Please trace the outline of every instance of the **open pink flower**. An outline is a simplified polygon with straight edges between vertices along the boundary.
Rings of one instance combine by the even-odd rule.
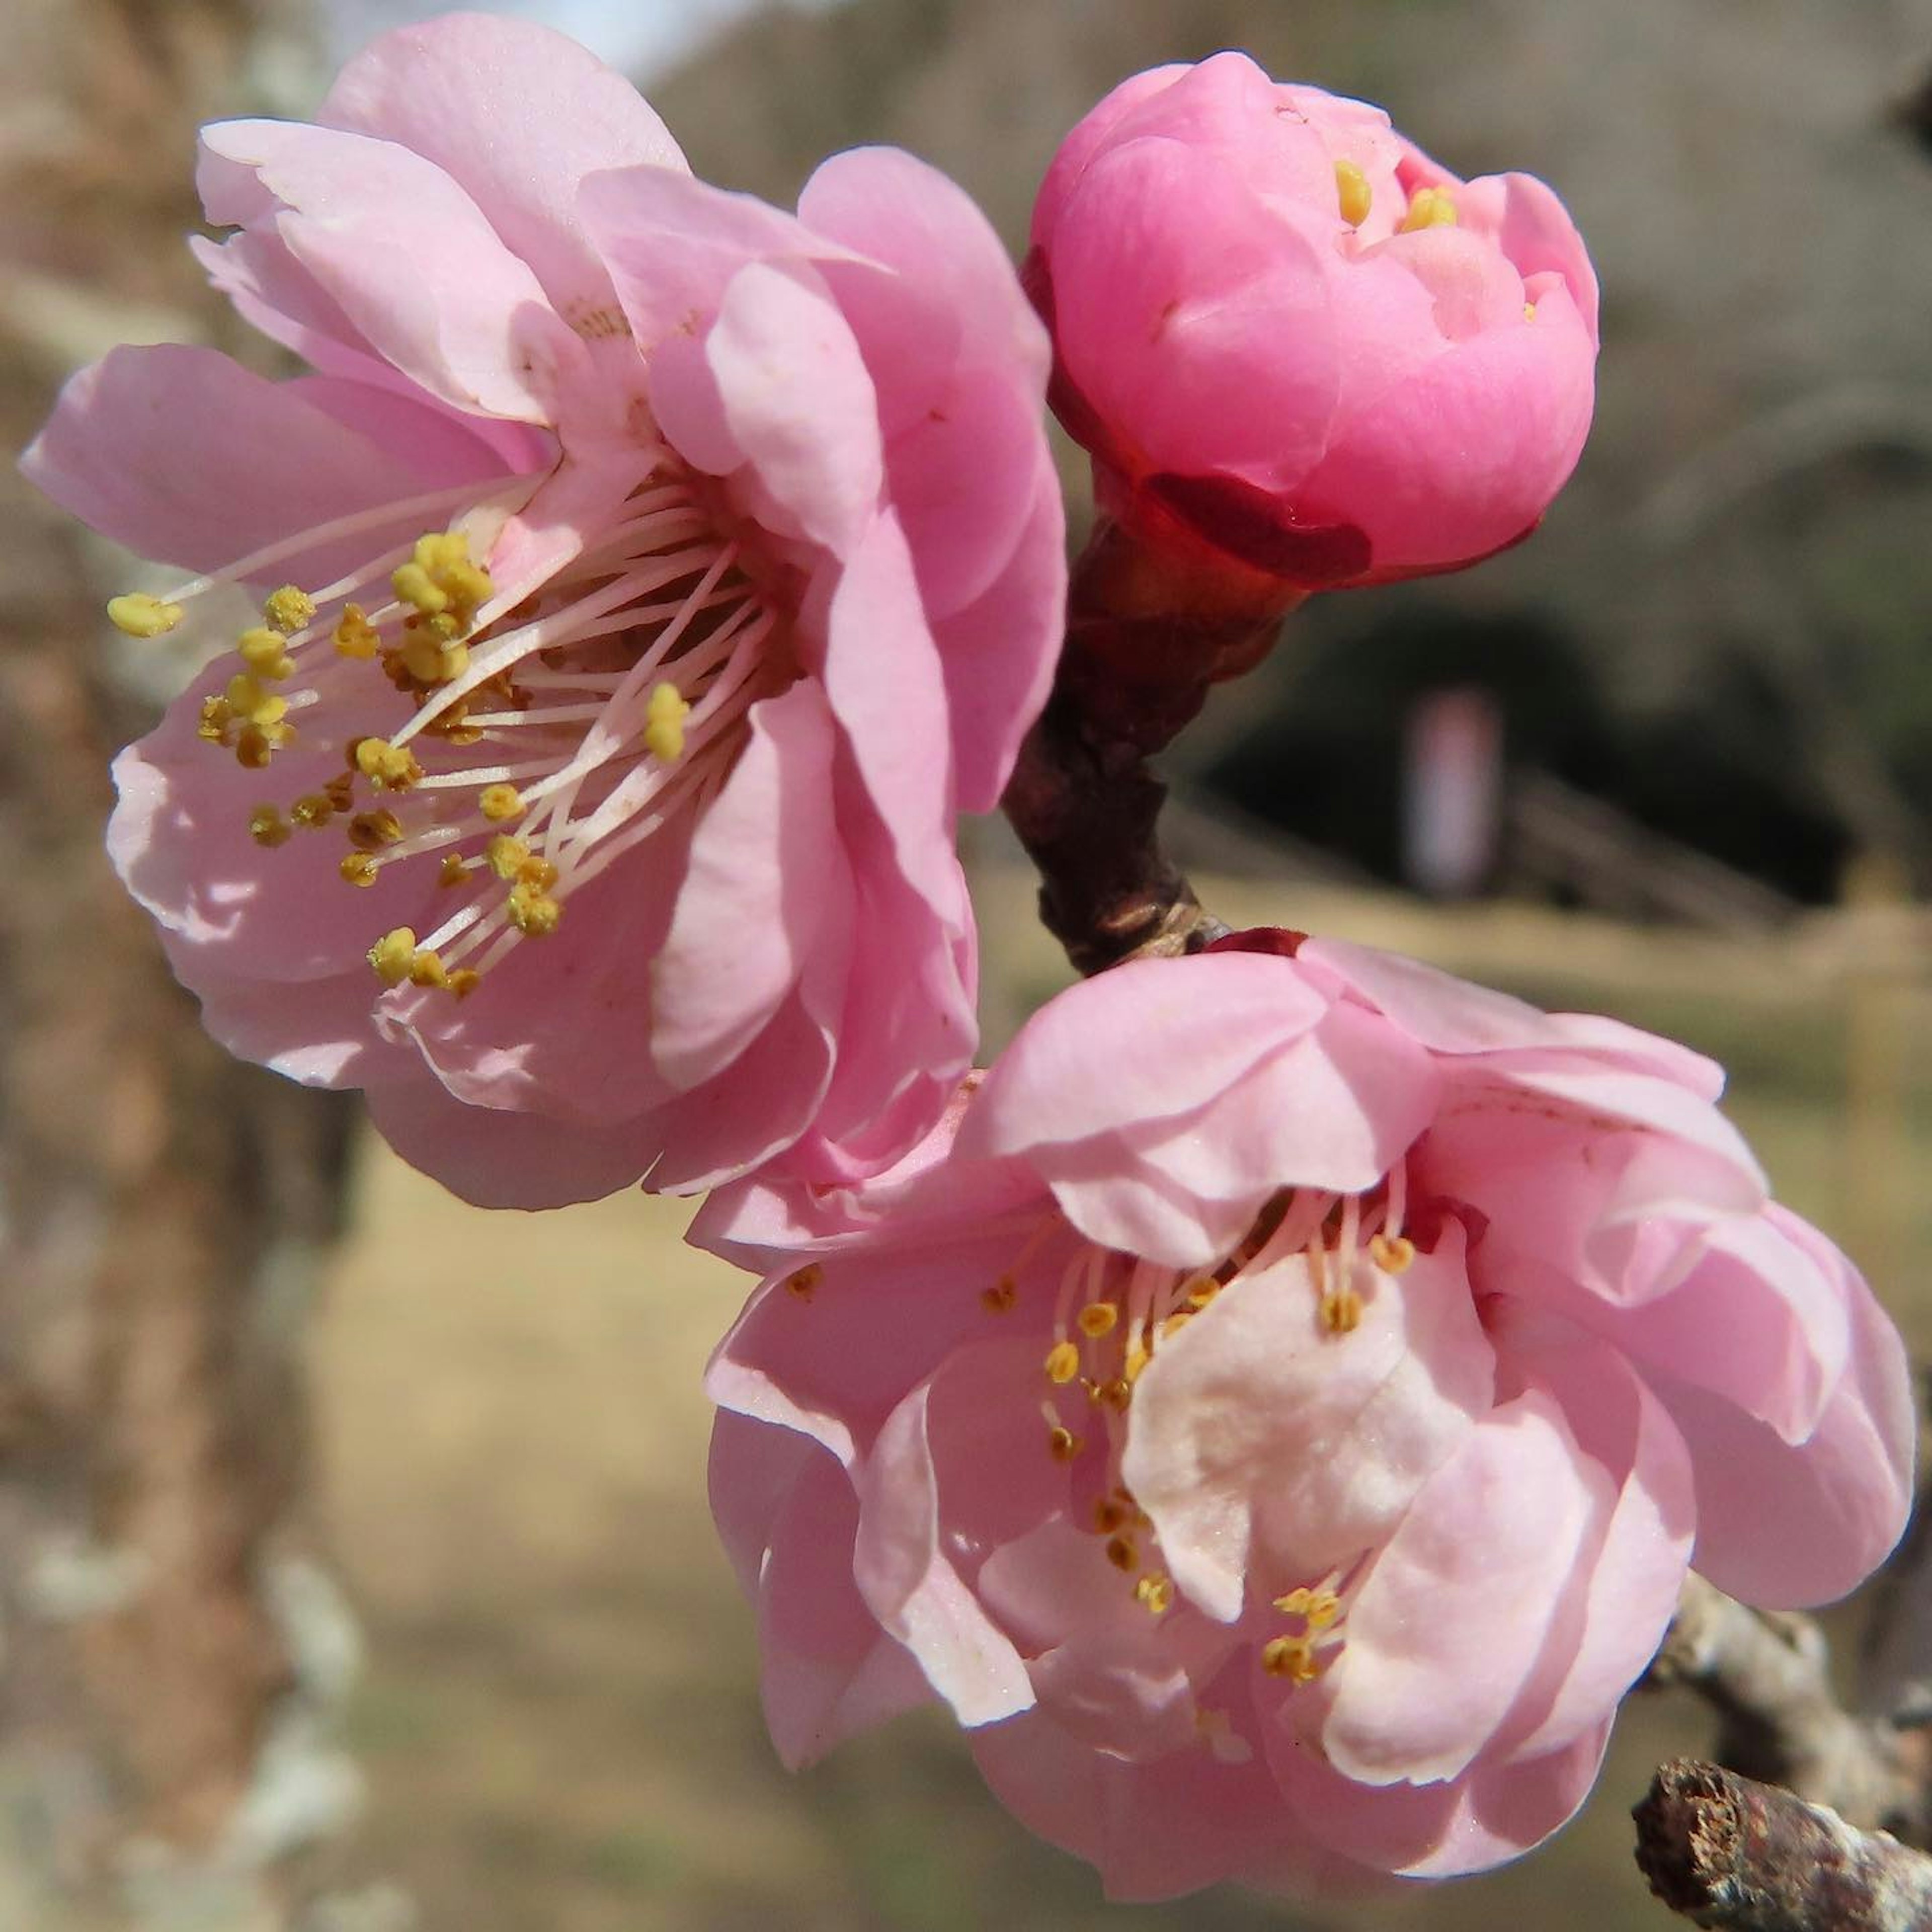
[[[1026,274],[1055,338],[1054,406],[1092,454],[1102,504],[1150,548],[1252,570],[1300,591],[1459,568],[1526,536],[1575,466],[1592,415],[1598,291],[1585,248],[1560,202],[1543,183],[1519,173],[1460,182],[1395,135],[1380,110],[1298,85],[1276,84],[1242,53],[1140,74],[1115,89],[1070,134],[1041,188]]]
[[[1770,1203],[1752,1157],[1714,1107],[1718,1070],[1690,1052],[1605,1020],[1545,1014],[1400,959],[1337,944],[1130,964],[1055,999],[922,1148],[890,1174],[829,1194],[744,1183],[702,1210],[696,1238],[770,1276],[714,1358],[713,1503],[760,1623],[766,1712],[781,1754],[797,1764],[895,1709],[937,1694],[958,1713],[995,1793],[1034,1829],[1095,1862],[1118,1897],[1160,1898],[1228,1877],[1287,1887],[1472,1871],[1519,1853],[1564,1823],[1592,1786],[1616,1703],[1654,1652],[1689,1565],[1749,1601],[1788,1606],[1841,1594],[1883,1558],[1904,1521],[1913,1424],[1900,1342],[1856,1273],[1822,1236]]]
[[[140,635],[173,628],[185,608],[239,642],[121,763],[111,851],[220,1040],[303,1081],[367,1088],[377,1122],[407,1157],[476,1200],[532,1206],[600,1193],[638,1178],[686,1188],[775,1159],[824,1178],[869,1172],[917,1138],[971,1060],[976,949],[951,836],[956,808],[990,808],[1050,676],[1064,596],[1060,503],[1040,419],[1047,346],[992,232],[959,190],[904,153],[861,150],[821,167],[793,216],[694,181],[658,119],[628,85],[562,36],[511,20],[457,14],[387,35],[348,66],[313,126],[247,120],[206,130],[200,182],[209,220],[236,232],[196,251],[244,316],[316,372],[277,385],[197,348],[122,349],[73,380],[26,466],[48,494],[140,554],[211,574],[185,590],[116,600],[116,621]]]

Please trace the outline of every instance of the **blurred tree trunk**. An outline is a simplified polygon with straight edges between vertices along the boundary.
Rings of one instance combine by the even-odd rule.
[[[339,1216],[347,1117],[340,1103],[233,1063],[211,1043],[101,852],[110,758],[184,669],[114,639],[100,616],[105,554],[22,484],[9,466],[0,486],[0,1926],[175,1925],[209,1932],[293,1923],[284,1852],[326,1836],[353,1808],[352,1779],[317,1720],[317,1691],[341,1680],[354,1644],[316,1568],[300,1558],[306,1450],[301,1356],[304,1303]],[[8,0],[0,22],[0,404],[11,449],[32,434],[61,374],[128,333],[219,340],[223,330],[180,239],[194,226],[192,130],[205,117],[260,106],[263,36],[291,26],[239,0]]]

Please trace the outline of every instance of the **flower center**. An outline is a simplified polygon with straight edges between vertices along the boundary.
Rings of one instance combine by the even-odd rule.
[[[1041,1364],[1046,1451],[1056,1462],[1096,1466],[1074,1473],[1084,1521],[1102,1543],[1106,1559],[1127,1579],[1133,1598],[1156,1617],[1174,1606],[1174,1586],[1160,1561],[1159,1540],[1152,1522],[1120,1476],[1136,1385],[1162,1348],[1207,1312],[1228,1286],[1299,1258],[1312,1293],[1322,1336],[1337,1344],[1360,1324],[1368,1280],[1402,1275],[1417,1252],[1402,1228],[1408,1204],[1406,1167],[1401,1163],[1366,1195],[1338,1195],[1312,1189],[1282,1189],[1268,1202],[1243,1239],[1212,1270],[1180,1270],[1074,1239],[1056,1214],[1034,1226],[1014,1263],[980,1295],[982,1305],[993,1316],[1009,1315],[1026,1300],[1026,1284],[1053,1282],[1053,1261],[1060,1261],[1049,1346]],[[1348,1581],[1338,1571],[1298,1586],[1273,1600],[1282,1624],[1261,1642],[1260,1664],[1268,1674],[1301,1684],[1318,1675],[1340,1642]]]
[[[348,886],[369,887],[392,866],[431,867],[451,910],[422,938],[406,926],[376,936],[368,959],[383,985],[440,987],[463,997],[513,945],[555,932],[572,895],[678,816],[697,812],[724,782],[744,740],[749,706],[792,677],[777,608],[744,567],[740,548],[682,464],[660,451],[653,469],[582,538],[568,562],[532,580],[500,587],[484,563],[528,482],[507,496],[465,503],[450,523],[318,590],[278,589],[236,646],[243,667],[202,709],[200,736],[258,770],[309,729],[345,748],[344,768],[312,792],[252,808],[249,831],[266,849],[331,826],[350,846],[338,868]],[[115,600],[109,614],[123,630],[149,637],[174,628],[188,598],[219,584],[267,574],[275,559],[263,553],[164,600],[140,594]],[[405,506],[391,506],[280,545],[284,556],[396,520]],[[400,729],[357,730],[393,718],[399,693],[410,708]]]

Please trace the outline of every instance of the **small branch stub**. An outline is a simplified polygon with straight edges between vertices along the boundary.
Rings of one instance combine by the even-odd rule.
[[[1932,1924],[1932,1860],[1885,1834],[1859,1832],[1831,1810],[1697,1760],[1677,1759],[1664,1764],[1633,1815],[1637,1828],[1636,1861],[1655,1896],[1698,1925],[1730,1932],[1922,1932]]]

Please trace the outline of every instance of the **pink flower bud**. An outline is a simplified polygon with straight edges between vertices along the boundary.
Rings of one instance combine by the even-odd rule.
[[[1592,412],[1597,284],[1580,237],[1550,189],[1520,173],[1460,182],[1395,134],[1380,110],[1298,85],[1274,83],[1244,55],[1142,74],[1114,90],[1067,137],[1036,206],[1027,280],[1055,337],[1054,405],[1070,431],[1092,452],[1102,506],[1152,550],[1198,574],[1204,561],[1279,583],[1286,594],[1462,568],[1528,535],[1576,463]]]

